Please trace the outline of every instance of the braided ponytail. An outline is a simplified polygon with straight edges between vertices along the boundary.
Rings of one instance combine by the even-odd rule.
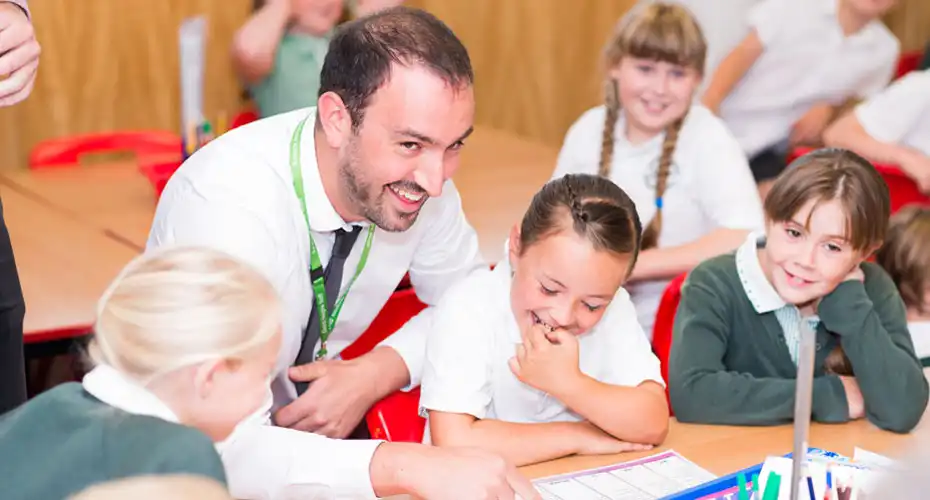
[[[619,116],[620,106],[617,83],[613,78],[608,78],[605,82],[605,106],[606,108],[605,121],[602,137],[601,152],[599,162],[598,175],[609,179],[615,144],[614,135],[617,121]]]
[[[655,191],[656,213],[652,220],[643,232],[642,249],[656,248],[662,225],[662,217],[663,199],[667,186],[668,178],[671,172],[671,167],[675,150],[681,129],[687,114],[672,123],[667,130],[662,146],[662,151],[657,169]]]

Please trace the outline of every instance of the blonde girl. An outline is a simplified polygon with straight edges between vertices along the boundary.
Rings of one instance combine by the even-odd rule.
[[[142,255],[129,264],[101,298],[89,353],[96,366],[78,383],[66,383],[40,395],[0,421],[0,481],[6,485],[4,499],[65,498],[97,483],[139,475],[190,474],[205,476],[226,483],[224,469],[214,444],[227,438],[239,422],[257,411],[267,398],[268,382],[274,367],[280,341],[279,327],[280,309],[278,298],[270,284],[254,270],[218,251],[191,248],[179,248]]]
[[[812,420],[836,423],[866,417],[880,428],[907,433],[918,423],[927,405],[928,387],[909,335],[905,307],[892,279],[878,265],[865,261],[885,240],[890,209],[888,188],[870,163],[848,150],[823,149],[798,159],[776,180],[765,202],[766,232],[752,233],[737,251],[708,260],[694,269],[685,283],[676,316],[669,368],[669,384],[672,407],[679,421],[712,424],[747,425],[777,425],[793,419],[800,332],[806,327],[815,330],[816,344]]]
[[[658,303],[668,282],[705,259],[735,249],[751,230],[763,227],[761,204],[745,155],[723,123],[702,106],[691,104],[701,82],[707,45],[695,20],[683,6],[652,2],[634,10],[621,21],[604,51],[606,103],[584,113],[568,130],[553,177],[571,173],[597,174],[609,178],[629,193],[644,224],[643,250],[628,286],[644,329],[650,337]]]
[[[510,234],[508,259],[490,271],[473,274],[445,294],[434,317],[434,329],[428,341],[420,404],[429,417],[428,441],[438,446],[476,446],[496,452],[520,466],[573,454],[605,454],[647,449],[662,442],[668,429],[668,411],[659,364],[638,324],[632,303],[622,286],[637,259],[642,230],[632,201],[617,185],[596,175],[570,174],[551,181],[536,194],[520,225]]]

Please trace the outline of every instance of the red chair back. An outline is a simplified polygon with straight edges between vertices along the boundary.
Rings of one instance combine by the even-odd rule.
[[[246,124],[250,123],[259,119],[258,113],[252,109],[245,109],[234,116],[230,124],[230,130]]]
[[[417,297],[414,289],[408,288],[394,292],[366,331],[354,342],[349,346],[342,350],[340,356],[347,360],[356,358],[370,351],[383,340],[396,331],[410,319],[426,307]]]
[[[660,301],[653,328],[652,348],[659,360],[663,379],[668,385],[668,364],[672,340],[674,322],[681,295],[681,287],[688,273],[683,273],[672,280],[667,286]],[[669,392],[666,388],[667,398]]]
[[[919,66],[924,54],[922,50],[902,53],[900,57],[897,65],[895,77],[899,78],[914,70],[918,69]]]
[[[39,142],[31,151],[29,157],[29,168],[34,169],[62,166],[78,165],[81,155],[100,153],[133,152],[138,158],[149,156],[178,156],[182,150],[182,140],[177,134],[166,131],[151,130],[153,131],[125,131],[89,134],[51,139]]]
[[[876,169],[886,182],[889,190],[891,215],[906,205],[914,203],[921,204],[930,204],[930,196],[923,194],[916,183],[896,166],[883,164],[873,163]],[[788,162],[790,163],[799,157],[812,151],[812,148],[795,148],[789,155]]]

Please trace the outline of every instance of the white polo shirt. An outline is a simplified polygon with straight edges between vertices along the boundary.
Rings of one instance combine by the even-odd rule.
[[[879,141],[898,144],[912,148],[930,156],[930,70],[922,70],[909,73],[872,98],[857,106],[855,113],[856,117],[868,134]]]
[[[521,333],[512,311],[510,297],[511,273],[509,264],[504,260],[493,270],[483,270],[473,274],[450,289],[437,308],[434,333],[429,337],[420,404],[422,413],[431,410],[468,414],[480,419],[494,419],[519,423],[537,423],[561,421],[582,421],[581,417],[573,412],[552,396],[520,382],[509,368],[508,361],[515,353],[516,346],[522,343]],[[596,326],[579,338],[579,366],[583,373],[604,383],[625,386],[636,386],[645,381],[654,381],[664,386],[659,363],[637,321],[635,311],[626,291],[621,288]],[[428,432],[424,440],[429,443]]]
[[[663,222],[658,241],[658,247],[673,247],[692,242],[719,228],[755,230],[765,227],[760,198],[745,155],[722,121],[703,106],[695,105],[691,109],[680,131],[663,200]],[[644,229],[655,216],[655,180],[665,135],[661,134],[644,144],[632,145],[626,140],[624,115],[622,111],[614,132],[615,147],[609,177],[633,199]],[[604,127],[605,107],[599,106],[584,113],[569,129],[560,152],[553,179],[569,173],[597,174],[601,148],[601,138]],[[652,337],[652,327],[661,297],[670,279],[634,283],[627,286],[639,315],[639,320],[648,337]]]
[[[273,384],[274,405],[251,422],[268,423],[268,412],[293,400],[296,392],[285,372],[296,360],[313,301],[309,273],[309,244],[307,226],[294,190],[289,161],[289,144],[296,125],[306,116],[310,116],[301,138],[301,161],[310,223],[323,266],[330,259],[335,230],[348,227],[332,207],[323,189],[315,155],[313,107],[270,117],[230,131],[197,152],[173,175],[159,201],[148,243],[149,248],[176,245],[201,245],[225,251],[255,266],[272,283],[284,302],[283,340]],[[450,285],[472,271],[485,266],[480,256],[476,233],[465,219],[456,188],[448,181],[441,196],[426,201],[416,223],[407,231],[394,233],[376,230],[367,264],[350,291],[327,346],[332,357],[363,334],[408,271],[419,300],[433,306]],[[259,425],[251,425],[231,438],[223,453],[235,497],[269,498],[289,484],[312,483],[331,485],[335,492],[373,497],[368,470],[376,442],[329,440],[318,435]],[[433,308],[427,308],[383,343],[396,349],[407,365],[413,386],[419,383]],[[342,287],[352,278],[366,238],[363,231],[346,262]]]
[[[880,20],[874,20],[852,36],[844,36],[837,20],[837,0],[765,0],[751,10],[749,17],[750,27],[755,30],[764,48],[760,56],[720,106],[720,114],[734,134],[749,157],[753,157],[765,149],[786,143],[794,123],[816,104],[825,103],[838,105],[853,97],[867,98],[885,87],[893,76],[900,49],[898,40]]]

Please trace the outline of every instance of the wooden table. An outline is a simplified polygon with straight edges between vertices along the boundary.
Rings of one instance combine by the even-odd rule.
[[[792,452],[792,426],[787,425],[772,427],[743,427],[682,424],[673,419],[670,424],[670,432],[663,446],[652,451],[603,456],[574,456],[520,468],[528,478],[537,478],[604,466],[637,459],[663,451],[672,449],[719,477],[763,462],[768,455],[783,455]],[[926,416],[913,434],[901,435],[881,430],[864,420],[839,425],[811,424],[809,446],[825,449],[852,457],[854,448],[858,447],[892,457],[900,456],[908,452],[908,446],[917,435],[929,432]]]
[[[156,204],[154,189],[131,161],[30,171],[10,171],[0,174],[0,189],[27,304],[25,331],[29,334],[91,324],[97,300],[108,284],[128,261],[144,249]],[[469,139],[455,180],[461,193],[465,214],[478,233],[483,254],[489,262],[497,262],[503,254],[503,244],[512,225],[519,222],[531,197],[549,177],[554,168],[557,150],[507,134],[479,127]]]

